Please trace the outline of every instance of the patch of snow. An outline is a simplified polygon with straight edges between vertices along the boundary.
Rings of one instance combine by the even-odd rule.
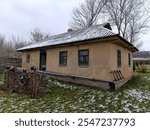
[[[129,90],[125,92],[127,94],[132,97],[136,98],[138,101],[142,102],[142,100],[146,100],[144,99],[149,100],[150,100],[150,92],[149,91],[145,92],[140,91],[142,90],[135,89],[131,89],[133,90]]]
[[[61,88],[70,89],[72,90],[76,88],[75,86],[63,83],[56,80],[49,80],[49,84],[53,84]]]
[[[142,78],[148,81],[150,81],[150,77],[144,77]]]
[[[132,113],[132,111],[127,107],[123,107],[123,111],[130,113]]]
[[[105,106],[101,104],[101,105],[98,106],[98,107],[103,109],[106,108]]]
[[[94,103],[96,100],[95,101],[95,96],[93,95],[90,101],[90,102]]]
[[[128,100],[121,100],[121,104],[124,105],[122,104],[127,104],[128,102]]]
[[[0,81],[0,85],[3,85],[5,83],[2,81]]]

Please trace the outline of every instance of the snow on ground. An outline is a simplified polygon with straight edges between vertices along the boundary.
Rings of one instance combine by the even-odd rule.
[[[150,77],[144,77],[142,78],[148,81],[150,81]]]
[[[125,112],[150,112],[150,100],[149,77],[143,77],[139,83],[142,83],[143,86],[139,87],[141,85],[136,83],[137,87],[130,87],[113,92],[105,91],[101,91],[96,89],[88,88],[84,86],[80,85],[70,84],[62,82],[55,80],[49,80],[49,91],[50,93],[44,97],[37,99],[30,99],[27,95],[9,94],[5,93],[1,91],[0,92],[0,112],[47,112],[45,113],[52,112],[91,112]],[[1,85],[2,84],[4,82],[0,81]]]
[[[150,91],[144,91],[144,92],[138,89],[131,89],[133,90],[129,90],[125,93],[132,97],[136,98],[138,101],[142,102],[143,99],[148,100],[150,100]]]
[[[56,80],[49,80],[48,83],[51,84],[56,85],[58,87],[66,89],[71,89],[72,90],[77,88],[75,86],[63,83]]]
[[[150,91],[146,91],[138,89],[133,89],[125,90],[122,92],[118,92],[117,94],[114,92],[107,92],[99,91],[92,89],[90,91],[87,89],[83,89],[82,87],[78,93],[78,95],[83,95],[81,94],[86,93],[86,95],[84,98],[82,97],[79,98],[78,103],[82,103],[84,108],[80,107],[78,109],[78,104],[76,105],[71,105],[70,108],[71,106],[73,110],[80,109],[82,112],[82,109],[84,109],[84,111],[88,112],[92,109],[93,112],[96,112],[96,110],[88,107],[91,105],[96,103],[95,102],[99,102],[99,105],[98,103],[96,104],[96,108],[105,110],[103,111],[106,112],[140,112],[147,111],[146,108],[147,107],[142,107],[142,104],[147,103],[149,103],[150,99]],[[78,88],[76,85],[70,85],[57,81],[50,81],[54,83],[53,84],[57,85],[57,87],[64,87],[65,89],[69,89],[74,90]],[[85,101],[85,99],[88,99],[88,102]],[[114,109],[111,109],[112,108]]]

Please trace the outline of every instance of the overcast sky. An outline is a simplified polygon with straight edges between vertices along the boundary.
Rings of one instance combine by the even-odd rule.
[[[57,34],[61,33],[66,32],[69,27],[69,21],[71,21],[71,16],[72,10],[73,8],[78,6],[78,4],[85,0],[0,0],[0,34],[3,34],[7,39],[11,38],[12,35],[20,36],[21,37],[25,39],[23,40],[29,39],[30,33],[32,29],[37,27],[42,30],[41,31],[52,34]],[[141,40],[142,40],[144,44],[142,48],[140,49],[145,50],[150,50],[150,32],[144,35],[143,35]]]

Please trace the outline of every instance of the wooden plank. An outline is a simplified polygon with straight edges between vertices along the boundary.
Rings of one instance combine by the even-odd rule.
[[[120,78],[117,71],[118,70],[114,71],[116,76],[117,76],[117,81],[121,79]]]
[[[122,77],[119,70],[117,70],[117,72],[119,76],[119,81],[120,79],[121,81]]]
[[[121,71],[119,69],[119,72],[121,76],[122,79],[124,79],[124,77]]]
[[[113,77],[114,77],[114,81],[117,81],[117,78],[114,71],[112,71]]]

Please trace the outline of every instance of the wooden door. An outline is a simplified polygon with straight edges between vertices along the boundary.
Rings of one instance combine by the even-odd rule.
[[[46,56],[47,58],[46,50],[40,50],[40,70],[44,70],[45,71],[46,70]],[[45,69],[44,69],[44,68],[45,68]]]

